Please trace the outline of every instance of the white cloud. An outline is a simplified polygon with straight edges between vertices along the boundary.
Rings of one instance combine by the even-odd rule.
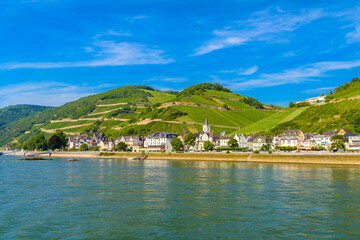
[[[351,69],[356,67],[360,67],[360,60],[353,61],[333,62],[320,62],[306,65],[298,68],[286,70],[282,72],[278,73],[261,74],[258,78],[248,80],[240,79],[222,80],[227,86],[236,90],[253,89],[251,88],[267,87],[295,83],[300,83],[306,81],[313,81],[320,77],[325,77],[327,72],[337,70],[346,70]]]
[[[17,69],[30,68],[37,69],[58,68],[81,67],[91,67],[114,66],[130,65],[151,64],[165,64],[175,61],[163,55],[164,51],[155,49],[150,49],[143,45],[134,43],[123,42],[119,43],[112,41],[100,41],[95,43],[94,42],[94,47],[84,49],[88,52],[93,52],[95,58],[91,60],[71,62],[40,62],[18,63],[10,63],[0,64],[0,69]]]
[[[218,30],[212,31],[215,37],[206,42],[196,50],[194,56],[201,55],[220,49],[245,44],[252,41],[264,41],[273,39],[278,34],[285,32],[290,32],[295,30],[302,26],[311,22],[324,16],[324,13],[320,10],[314,9],[312,10],[301,11],[300,15],[294,15],[278,10],[275,14],[270,12],[269,10],[258,12],[252,15],[250,19],[242,21],[236,21],[234,26],[228,27],[222,30]]]
[[[258,66],[255,65],[255,66],[245,69],[241,68],[240,69],[220,71],[220,72],[225,73],[236,73],[238,75],[251,75],[257,72],[258,70]]]
[[[4,107],[9,105],[22,104],[30,104],[52,106],[59,106],[63,104],[80,98],[86,96],[97,93],[101,89],[110,87],[110,85],[103,85],[91,87],[85,86],[73,85],[54,82],[25,82],[27,83],[14,84],[8,85],[0,88],[0,107]]]
[[[159,77],[156,77],[149,79],[144,80],[147,82],[165,82],[180,83],[188,81],[189,80],[185,77],[171,77],[157,76]]]

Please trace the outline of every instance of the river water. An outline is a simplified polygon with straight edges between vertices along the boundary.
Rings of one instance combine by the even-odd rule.
[[[131,161],[104,159],[82,159],[77,162],[69,162],[64,159],[58,159],[51,161],[20,161],[15,157],[3,157],[0,161],[0,239],[310,239],[360,239],[360,167],[293,164],[268,164],[192,161]]]

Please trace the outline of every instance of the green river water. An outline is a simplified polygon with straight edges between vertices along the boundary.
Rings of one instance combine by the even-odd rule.
[[[76,162],[69,162],[64,159],[56,159],[52,161],[19,161],[17,157],[10,157],[1,156],[0,164],[0,239],[360,239],[360,166],[338,166],[295,164],[275,164],[190,161],[133,161],[102,159],[82,159]]]

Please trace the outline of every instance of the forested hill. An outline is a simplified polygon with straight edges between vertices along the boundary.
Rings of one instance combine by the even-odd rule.
[[[14,122],[20,119],[28,117],[30,115],[41,112],[51,107],[32,105],[14,105],[9,107],[1,108],[0,111],[0,128],[9,123]]]

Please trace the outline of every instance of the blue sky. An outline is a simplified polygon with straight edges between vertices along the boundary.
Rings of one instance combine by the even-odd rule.
[[[131,84],[142,84],[165,90],[181,90],[191,85],[203,82],[217,82],[243,95],[254,97],[265,103],[287,106],[290,101],[297,101],[324,93],[360,75],[360,4],[356,1],[259,1],[251,0],[226,1],[163,1],[73,0],[2,0],[0,7],[0,107],[21,103],[57,106],[84,96]]]

